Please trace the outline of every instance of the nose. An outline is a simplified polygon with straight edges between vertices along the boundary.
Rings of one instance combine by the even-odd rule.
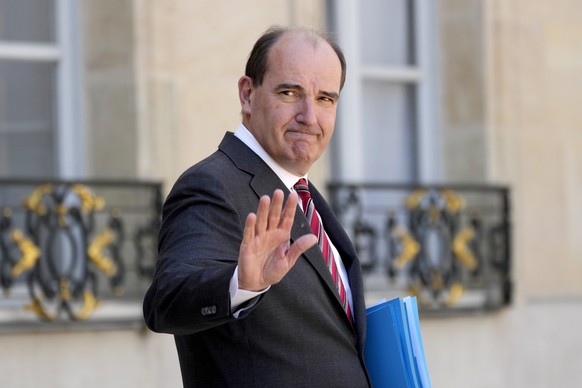
[[[296,120],[297,122],[306,126],[310,126],[314,125],[317,121],[316,109],[315,102],[309,99],[304,99],[299,105],[299,110],[296,116]]]

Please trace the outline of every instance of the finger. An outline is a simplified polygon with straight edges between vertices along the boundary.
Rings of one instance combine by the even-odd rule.
[[[267,227],[269,208],[271,200],[269,196],[265,195],[260,198],[260,199],[256,215],[255,234],[260,234],[265,231]]]
[[[287,230],[291,230],[294,220],[295,213],[297,208],[298,198],[298,194],[295,192],[291,192],[288,197],[282,215],[280,219],[279,227]]]
[[[255,227],[257,218],[255,214],[253,213],[249,213],[246,219],[245,224],[243,235],[243,244],[248,244],[254,239],[255,235]]]
[[[268,228],[277,228],[279,224],[281,216],[281,212],[283,201],[284,195],[282,190],[278,189],[274,191],[272,200],[271,205],[269,209]]]

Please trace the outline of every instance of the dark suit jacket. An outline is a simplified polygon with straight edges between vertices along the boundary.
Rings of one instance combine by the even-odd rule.
[[[246,217],[257,209],[259,197],[266,194],[270,195],[278,188],[288,192],[279,178],[259,157],[231,133],[227,133],[216,152],[189,169],[178,179],[165,202],[159,240],[159,253],[155,277],[144,299],[144,317],[149,328],[154,331],[174,334],[185,387],[364,387],[369,385],[363,359],[363,345],[365,341],[365,307],[360,266],[351,242],[329,207],[315,188],[311,186],[312,196],[329,236],[340,253],[348,274],[353,300],[355,327],[351,325],[340,304],[338,293],[318,247],[314,246],[305,253],[281,282],[272,286],[267,292],[247,303],[248,308],[237,320],[230,312],[229,283],[236,265]],[[291,235],[292,240],[311,232],[303,213],[298,209]]]

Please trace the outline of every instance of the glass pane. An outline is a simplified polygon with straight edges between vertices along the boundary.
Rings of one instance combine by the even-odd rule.
[[[0,175],[5,176],[32,177],[55,176],[55,148],[54,144],[56,99],[55,82],[55,65],[46,63],[34,63],[10,61],[0,61]]]
[[[22,41],[48,43],[55,42],[55,0],[0,0],[0,40],[15,41]]]
[[[359,17],[360,35],[359,35],[362,59],[363,65],[413,65],[415,61],[414,56],[414,25],[412,4],[411,0],[368,0],[359,2]]]
[[[416,164],[415,137],[416,133],[415,112],[415,86],[388,82],[368,81],[363,83],[363,107],[362,112],[364,133],[363,134],[365,151],[364,170],[364,180],[386,182],[411,182],[417,179]]]

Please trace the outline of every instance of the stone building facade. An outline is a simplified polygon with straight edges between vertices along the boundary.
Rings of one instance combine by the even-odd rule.
[[[511,305],[497,312],[420,320],[430,374],[434,387],[485,388],[569,386],[582,379],[582,201],[582,110],[576,106],[582,97],[582,26],[579,22],[582,3],[572,0],[443,0],[375,1],[370,7],[409,6],[427,11],[416,20],[431,62],[428,69],[404,74],[423,88],[424,81],[432,83],[425,112],[430,119],[426,126],[429,158],[422,151],[419,178],[442,182],[490,183],[508,185],[511,189],[514,299]],[[341,10],[360,9],[357,1],[263,0],[245,1],[63,0],[54,2],[60,7],[74,3],[79,46],[76,62],[82,114],[78,127],[83,131],[76,159],[83,168],[68,174],[92,178],[132,178],[161,180],[166,190],[183,170],[214,150],[226,130],[235,130],[241,118],[236,86],[252,43],[270,24],[307,25],[325,29],[332,25],[349,55],[361,49],[343,31],[350,19]],[[182,384],[172,337],[139,331],[108,329],[0,334],[0,385],[8,387],[170,387]],[[337,171],[331,166],[341,150],[341,144],[332,146],[309,176],[320,186],[351,174]],[[348,132],[349,113],[342,113],[338,131]],[[352,56],[347,63],[359,66]],[[343,112],[350,112],[350,106],[342,105]]]

